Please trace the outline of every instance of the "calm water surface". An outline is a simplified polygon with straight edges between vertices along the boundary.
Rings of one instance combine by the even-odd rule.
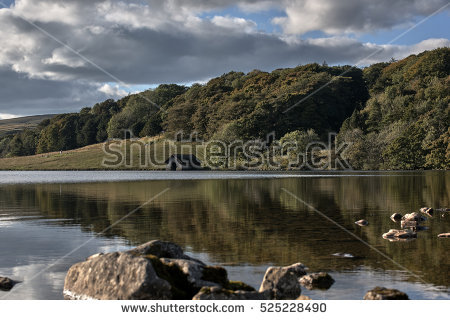
[[[337,282],[327,291],[310,291],[303,289],[303,294],[322,299],[361,299],[366,291],[377,285],[400,289],[414,299],[449,299],[450,239],[438,239],[437,234],[450,231],[450,215],[437,214],[423,224],[429,229],[419,232],[417,239],[409,242],[389,242],[380,236],[390,229],[401,227],[388,218],[394,212],[405,213],[415,211],[424,206],[439,208],[450,207],[450,176],[449,172],[335,173],[309,173],[175,172],[0,172],[0,275],[23,281],[9,293],[0,292],[0,299],[61,299],[65,274],[70,266],[94,253],[124,250],[153,239],[163,239],[181,244],[187,253],[208,263],[225,266],[231,279],[244,281],[258,288],[267,267],[301,262],[308,266],[310,272],[328,271]],[[131,211],[169,187],[167,192],[106,232],[101,232]],[[312,206],[367,243],[361,242],[307,206]],[[333,253],[350,253],[359,259],[337,258]],[[360,219],[369,220],[369,226],[362,228],[353,223]],[[295,194],[301,201],[289,195],[286,191]]]

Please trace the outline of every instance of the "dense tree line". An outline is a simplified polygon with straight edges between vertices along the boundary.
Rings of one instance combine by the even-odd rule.
[[[116,101],[110,99],[76,113],[59,115],[43,122],[34,130],[26,130],[14,135],[0,137],[0,157],[20,156],[53,151],[68,150],[104,141],[108,138],[123,138],[127,129],[137,137],[154,136],[163,133],[172,138],[177,132],[196,133],[204,140],[219,138],[225,140],[264,138],[273,131],[277,139],[293,137],[297,140],[306,141],[312,137],[325,140],[329,131],[339,132],[338,140],[351,142],[351,146],[345,156],[355,169],[395,169],[448,168],[450,163],[449,96],[449,48],[442,48],[387,63],[378,63],[364,69],[341,66],[330,67],[326,65],[312,64],[267,72],[255,70],[247,74],[240,72],[231,72],[211,80],[205,84],[195,84],[190,87],[175,85],[162,85],[155,89],[133,94]]]
[[[389,64],[381,63],[370,66],[363,71],[370,94],[370,98],[362,110],[355,110],[350,118],[343,123],[340,133],[340,139],[353,143],[346,156],[355,169],[384,169],[403,170],[427,168],[432,169],[448,169],[450,165],[450,131],[449,127],[450,97],[450,48],[442,48],[412,56]]]

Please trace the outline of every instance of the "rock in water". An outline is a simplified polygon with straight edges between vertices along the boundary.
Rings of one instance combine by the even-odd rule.
[[[392,229],[386,233],[382,235],[383,238],[391,241],[395,241],[412,239],[417,237],[417,233],[409,229],[402,230]]]
[[[406,228],[413,228],[413,229],[418,227],[419,226],[419,222],[417,221],[411,220],[413,221],[409,220],[402,220],[401,223],[401,228],[405,229]]]
[[[64,294],[67,298],[76,299],[128,300],[143,299],[171,299],[173,296],[169,282],[163,279],[159,278],[150,260],[127,253],[116,252],[98,256],[87,261],[78,263],[72,266],[66,275],[64,287]]]
[[[241,290],[234,291],[226,289],[219,287],[203,287],[193,298],[192,300],[266,300],[270,299],[270,292],[245,291]]]
[[[375,288],[367,292],[364,297],[364,300],[409,300],[409,299],[408,295],[398,290],[394,289],[389,289],[382,287],[375,287]]]
[[[420,211],[419,209],[420,213],[425,214],[431,217],[433,216],[434,212],[433,208],[423,207],[425,208],[421,208]]]
[[[271,299],[282,300],[296,299],[301,293],[301,289],[299,279],[301,276],[306,275],[305,266],[301,262],[293,265],[285,267],[271,267],[267,269],[260,287],[259,292],[268,294]]]
[[[303,276],[300,280],[300,284],[309,290],[315,289],[319,289],[326,290],[330,288],[335,281],[334,280],[328,273],[324,272],[319,272],[321,273],[315,273]]]
[[[6,277],[0,277],[0,290],[5,291],[9,291],[13,288],[16,283],[16,282]]]
[[[157,240],[152,241],[148,242],[130,250],[128,252],[133,254],[142,256],[147,255],[152,255],[161,258],[181,259],[188,260],[194,260],[198,262],[203,264],[203,263],[188,256],[184,254],[183,249],[175,243],[165,241]]]
[[[399,213],[393,213],[395,214],[391,215],[390,219],[395,222],[400,221],[402,219],[402,215]]]
[[[363,219],[361,220],[359,220],[354,223],[360,226],[366,226],[368,225],[368,221],[367,221]]]
[[[450,238],[450,233],[441,233],[443,234],[439,234],[438,237],[441,238]]]
[[[420,214],[421,213],[413,212],[413,213],[407,214],[405,214],[402,218],[403,221],[418,221],[416,222],[424,221],[427,219]]]

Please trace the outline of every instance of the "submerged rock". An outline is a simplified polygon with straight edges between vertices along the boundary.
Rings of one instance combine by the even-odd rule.
[[[386,233],[382,235],[383,238],[391,241],[408,240],[412,239],[417,237],[417,233],[409,229],[402,230],[392,229]]]
[[[419,222],[417,221],[411,220],[413,221],[407,220],[402,220],[401,223],[401,228],[405,229],[406,228],[413,228],[413,229],[418,227],[419,226]]]
[[[328,290],[333,284],[335,282],[334,280],[328,273],[324,272],[319,272],[321,273],[315,273],[303,276],[300,280],[300,284],[309,290],[316,289]]]
[[[419,209],[420,213],[425,214],[431,217],[433,216],[434,212],[433,208],[423,207],[425,208],[421,208],[420,211]]]
[[[395,222],[397,222],[401,220],[402,219],[402,215],[399,213],[393,213],[395,214],[391,215],[390,219]]]
[[[375,288],[367,292],[364,297],[364,300],[409,300],[409,299],[408,295],[398,290],[394,289],[389,289],[382,287],[375,287]]]
[[[443,233],[438,235],[439,238],[450,238],[450,232],[448,233]]]
[[[247,291],[243,290],[238,290],[234,291],[220,287],[203,287],[191,300],[266,300],[270,299],[270,293],[268,292]]]
[[[17,282],[9,278],[5,277],[0,277],[0,290],[5,291],[10,291],[14,286]]]
[[[335,253],[330,255],[340,258],[349,259],[362,259],[365,257],[359,256],[354,256],[353,254],[347,253]]]
[[[363,219],[357,221],[354,223],[360,226],[366,226],[368,225],[368,221],[367,221]]]
[[[296,299],[301,293],[301,289],[299,279],[301,276],[306,275],[306,268],[301,262],[293,265],[285,267],[271,267],[267,269],[260,287],[259,292],[267,293],[271,299],[282,300]]]

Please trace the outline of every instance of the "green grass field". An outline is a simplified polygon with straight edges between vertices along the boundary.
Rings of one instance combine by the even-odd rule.
[[[17,133],[25,129],[32,129],[38,126],[41,121],[51,118],[56,115],[50,114],[52,115],[41,115],[24,117],[2,120],[0,120],[0,136]]]
[[[156,138],[145,138],[132,142],[119,141],[111,145],[111,149],[115,152],[119,152],[123,155],[120,164],[106,166],[102,164],[104,160],[111,162],[114,158],[111,153],[105,153],[103,143],[88,146],[78,149],[68,151],[47,153],[30,156],[7,158],[0,158],[0,170],[164,170],[165,166],[164,162],[171,154],[183,152],[177,147],[173,145],[169,148]],[[203,158],[202,149],[199,149],[200,152],[195,152],[201,161]],[[155,161],[151,161],[148,159],[156,159],[159,165],[154,165]]]

